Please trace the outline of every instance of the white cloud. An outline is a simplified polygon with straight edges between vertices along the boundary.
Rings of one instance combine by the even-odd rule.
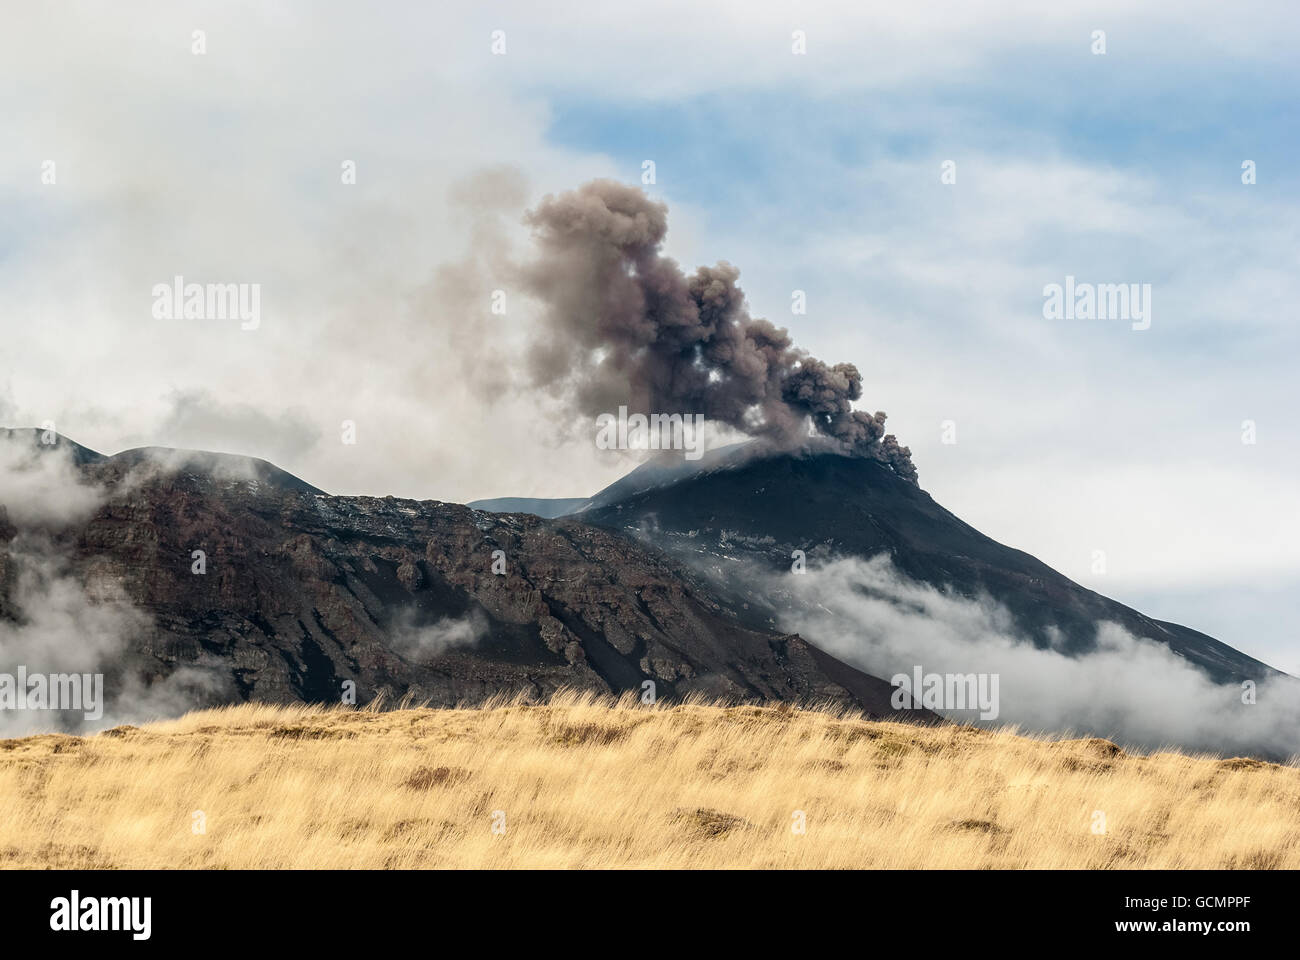
[[[1242,686],[1213,684],[1204,674],[1156,641],[1130,635],[1115,624],[1100,624],[1095,652],[1077,657],[1037,647],[1015,633],[1009,613],[990,599],[968,600],[904,578],[882,554],[870,560],[837,560],[799,576],[787,575],[772,587],[792,591],[803,607],[783,618],[783,628],[797,632],[839,657],[871,673],[888,678],[920,666],[925,673],[992,674],[999,676],[999,714],[994,725],[1013,723],[1027,729],[1057,732],[1069,730],[1150,748],[1169,745],[1234,753],[1267,752],[1284,758],[1300,752],[1300,682],[1285,678],[1258,683],[1255,703],[1244,703]]]
[[[202,664],[184,666],[160,679],[147,679],[131,669],[132,654],[155,628],[148,614],[132,603],[119,577],[109,568],[95,562],[78,564],[72,546],[58,535],[67,525],[86,522],[109,496],[105,489],[86,484],[63,447],[30,449],[20,442],[0,442],[0,523],[6,539],[0,540],[0,671],[12,685],[20,669],[29,677],[65,674],[105,675],[82,686],[84,699],[75,712],[20,707],[10,702],[0,714],[0,736],[8,737],[55,729],[98,729],[176,714],[193,707],[197,695],[220,693],[229,682],[225,675]]]

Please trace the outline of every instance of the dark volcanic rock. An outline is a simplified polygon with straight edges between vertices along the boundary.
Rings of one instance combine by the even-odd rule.
[[[565,686],[600,692],[640,691],[649,679],[662,699],[694,694],[739,699],[832,700],[885,716],[891,688],[792,637],[748,626],[669,558],[625,535],[572,520],[547,521],[527,514],[489,514],[452,504],[384,498],[326,496],[288,474],[194,455],[79,456],[79,471],[108,492],[105,501],[88,521],[57,533],[58,544],[83,582],[120,588],[152,624],[131,640],[112,670],[154,680],[199,663],[221,678],[205,701],[337,702],[349,680],[360,704],[380,693],[443,705],[520,692],[542,698]],[[5,517],[0,511],[0,586],[6,569]],[[8,588],[0,590],[0,616],[13,616]]]
[[[754,569],[787,573],[794,548],[820,560],[849,556],[867,558],[886,553],[898,570],[912,579],[970,597],[988,595],[1008,609],[1021,632],[1043,648],[1061,642],[1067,653],[1086,653],[1095,646],[1098,623],[1110,620],[1137,636],[1163,642],[1218,683],[1266,679],[1277,671],[1213,638],[1189,628],[1156,620],[1073,582],[1034,557],[987,537],[936,503],[925,491],[873,461],[828,453],[799,456],[754,456],[751,448],[729,448],[694,470],[648,464],[599,494],[575,518],[635,534],[702,572],[719,596],[731,598],[733,608],[755,628],[775,623],[782,598],[755,589]]]

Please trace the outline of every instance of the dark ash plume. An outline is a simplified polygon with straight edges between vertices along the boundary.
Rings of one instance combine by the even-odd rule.
[[[795,346],[787,330],[749,314],[738,280],[739,270],[725,261],[686,276],[675,261],[659,253],[667,228],[667,208],[637,188],[598,179],[559,196],[549,195],[525,219],[534,229],[541,254],[525,270],[529,290],[545,304],[546,337],[533,345],[528,358],[533,380],[568,398],[581,413],[594,416],[626,404],[647,413],[698,413],[785,449],[806,444],[809,422],[819,434],[839,442],[845,452],[882,461],[904,480],[917,481],[909,450],[884,431],[885,414],[855,411],[850,404],[862,396],[862,376],[852,363],[828,365]]]

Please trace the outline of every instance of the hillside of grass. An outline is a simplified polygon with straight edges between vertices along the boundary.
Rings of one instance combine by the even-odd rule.
[[[140,868],[624,868],[1023,868],[1300,868],[1300,768],[1237,758],[1131,753],[1103,740],[1058,740],[956,726],[926,727],[866,720],[831,710],[690,703],[652,706],[564,694],[546,705],[494,702],[478,708],[373,710],[253,705],[199,712],[139,728],[121,727],[89,737],[42,735],[0,742],[0,865],[7,867]]]

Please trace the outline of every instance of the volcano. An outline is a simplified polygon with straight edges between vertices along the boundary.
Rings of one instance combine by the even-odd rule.
[[[927,493],[874,460],[829,453],[764,457],[735,447],[700,470],[664,475],[662,467],[632,473],[579,508],[582,521],[640,536],[702,571],[755,622],[774,622],[780,607],[752,587],[747,560],[774,572],[789,571],[794,549],[813,557],[887,557],[907,578],[967,597],[990,597],[1013,615],[1017,632],[1040,646],[1080,656],[1095,650],[1099,623],[1115,623],[1134,635],[1159,641],[1220,684],[1267,679],[1279,672],[1201,631],[1152,618],[1074,582],[1029,554],[993,540],[942,507]]]
[[[767,579],[753,576],[757,570],[772,574],[789,573],[796,550],[811,558],[888,556],[894,567],[909,579],[970,598],[989,597],[1012,614],[1017,632],[1037,645],[1079,656],[1095,650],[1100,623],[1115,623],[1134,635],[1157,641],[1203,671],[1215,683],[1258,681],[1281,675],[1276,670],[1218,640],[1186,626],[1157,620],[1075,583],[1031,555],[993,540],[942,507],[922,488],[874,460],[818,450],[770,456],[758,444],[739,444],[712,451],[695,465],[667,457],[644,464],[585,501],[534,501],[534,509],[625,532],[666,552],[704,577],[742,621],[756,628],[775,626],[788,599],[771,591]]]
[[[735,701],[835,702],[874,716],[897,716],[891,683],[826,651],[834,645],[788,629],[789,595],[771,586],[801,550],[812,563],[835,557],[886,557],[903,576],[960,596],[992,598],[1013,616],[1017,632],[1037,645],[1082,658],[1095,648],[1102,621],[1157,641],[1219,685],[1282,676],[1265,664],[1191,628],[1153,619],[1074,583],[1033,557],[986,537],[935,502],[924,490],[881,461],[822,451],[772,455],[755,443],[715,450],[694,463],[651,461],[591,498],[569,501],[491,501],[466,505],[385,497],[332,496],[267,462],[233,455],[145,448],[107,457],[63,438],[50,445],[28,430],[0,434],[0,443],[27,453],[4,461],[9,479],[43,458],[55,458],[69,483],[97,493],[84,515],[56,522],[16,501],[34,490],[29,482],[0,486],[0,637],[23,634],[56,587],[59,603],[79,589],[90,609],[109,596],[140,614],[120,638],[87,638],[85,655],[63,668],[105,673],[107,691],[132,691],[130,699],[178,710],[235,702],[366,702],[376,697],[449,706],[504,694],[542,701],[561,688],[679,699],[691,695]],[[130,703],[120,703],[106,716],[136,719]],[[905,719],[938,722],[928,710],[908,710]],[[41,647],[28,643],[25,656],[39,661]]]

